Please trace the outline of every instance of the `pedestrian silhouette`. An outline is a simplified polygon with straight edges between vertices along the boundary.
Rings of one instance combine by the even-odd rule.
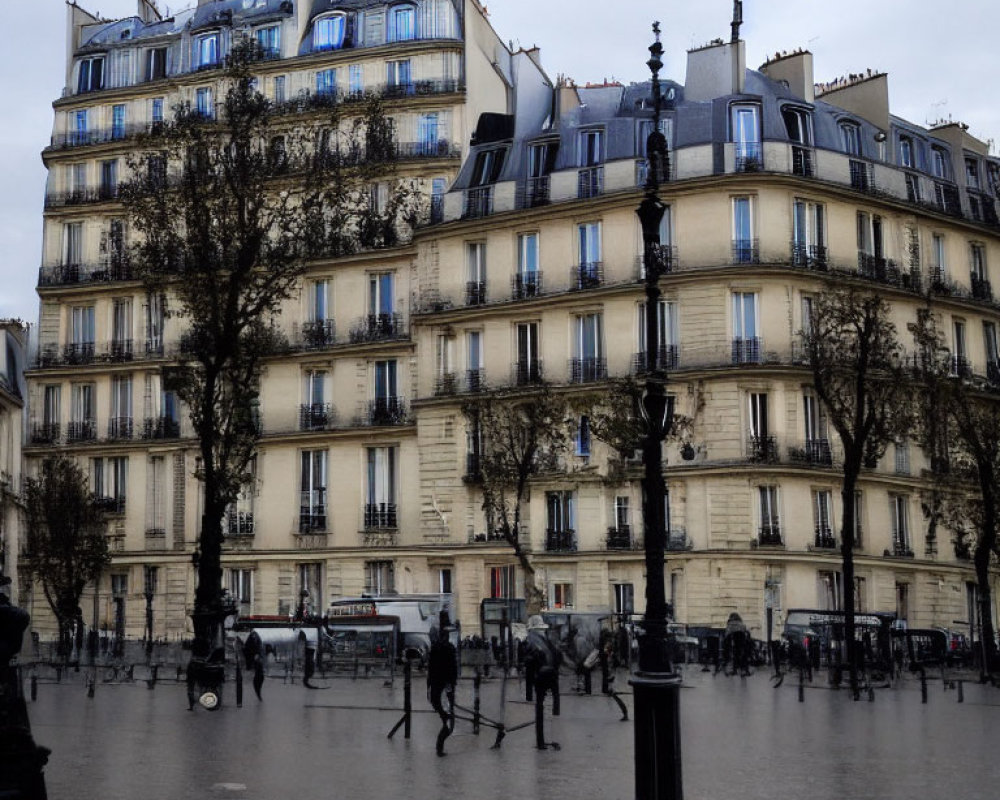
[[[532,615],[528,622],[528,634],[525,646],[526,656],[525,660],[528,673],[533,675],[536,725],[536,745],[538,749],[546,749],[550,744],[558,750],[558,744],[554,742],[546,743],[544,735],[544,715],[543,706],[545,695],[551,692],[553,700],[553,716],[558,716],[560,712],[560,701],[558,677],[559,667],[562,661],[562,654],[548,638],[546,634],[548,626],[540,615]]]
[[[454,698],[455,686],[458,676],[456,647],[449,641],[447,628],[450,623],[447,611],[442,611],[440,617],[440,625],[431,627],[430,636],[432,641],[428,658],[427,682],[428,686],[428,698],[433,708],[442,720],[442,726],[436,738],[436,752],[439,757],[446,755],[444,748],[444,742],[451,733],[454,724],[451,712],[454,707]],[[449,702],[449,711],[445,710],[442,700],[442,695],[446,696]]]

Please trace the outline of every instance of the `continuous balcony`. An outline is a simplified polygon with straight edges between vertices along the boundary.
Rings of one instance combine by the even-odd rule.
[[[59,443],[61,436],[61,427],[59,423],[55,422],[47,423],[34,423],[31,428],[30,441],[31,445],[51,445]]]
[[[605,380],[607,376],[607,366],[606,359],[602,357],[590,357],[586,358],[574,358],[569,360],[569,383],[587,383]]]
[[[991,282],[974,272],[970,276],[971,290],[973,299],[989,302],[993,301]]]
[[[134,356],[133,351],[133,340],[129,339],[116,339],[107,343],[103,351],[106,360],[112,362],[125,362],[132,361]]]
[[[119,185],[104,185],[94,188],[77,190],[65,192],[51,192],[46,194],[44,204],[45,210],[57,208],[114,201],[119,197]]]
[[[789,446],[789,457],[792,462],[814,466],[832,466],[833,462],[832,450],[830,440],[826,438],[818,438],[814,439],[807,439],[800,445]]]
[[[356,321],[350,332],[350,343],[365,343],[401,339],[405,339],[408,334],[402,316],[397,313],[381,313],[377,314],[369,314]]]
[[[828,269],[828,254],[825,246],[794,241],[791,244],[791,259],[794,266],[804,267],[809,269],[824,270]]]
[[[576,552],[577,546],[574,529],[564,529],[560,530],[552,529],[546,529],[545,548],[546,552],[554,553],[561,552]]]
[[[850,179],[851,186],[854,190],[868,194],[876,194],[876,189],[872,165],[867,162],[851,159],[849,163]]]

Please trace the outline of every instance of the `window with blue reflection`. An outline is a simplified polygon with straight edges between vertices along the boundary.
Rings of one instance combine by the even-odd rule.
[[[416,39],[415,20],[415,10],[413,6],[401,5],[389,10],[388,41],[404,41]]]
[[[342,13],[325,17],[321,17],[314,22],[313,35],[313,50],[339,49],[343,47],[346,31],[346,18]]]

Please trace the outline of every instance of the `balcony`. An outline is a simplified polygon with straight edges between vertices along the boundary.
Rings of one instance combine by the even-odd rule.
[[[596,288],[602,285],[604,280],[602,262],[586,262],[574,266],[571,271],[570,283],[571,289],[580,290]]]
[[[849,163],[850,175],[850,182],[851,186],[854,190],[868,194],[875,194],[875,187],[871,165],[866,162],[851,159]]]
[[[543,378],[543,369],[542,362],[538,359],[530,361],[519,361],[514,364],[512,370],[512,382],[517,386],[524,386],[538,384],[542,382]]]
[[[606,546],[607,550],[629,550],[633,549],[633,544],[630,525],[621,525],[616,527],[612,526],[607,529]]]
[[[665,546],[666,551],[680,551],[692,549],[692,541],[686,536],[686,531],[685,527],[670,525],[667,531]]]
[[[600,381],[607,378],[607,370],[606,359],[601,357],[591,357],[587,358],[574,358],[569,361],[570,382],[579,384]]]
[[[369,530],[395,529],[398,527],[397,520],[397,507],[395,503],[367,503],[364,507],[364,529]]]
[[[952,355],[950,358],[950,373],[952,377],[967,378],[972,378],[972,371],[970,363],[966,357],[959,355]]]
[[[298,531],[301,534],[305,534],[326,532],[327,526],[327,518],[324,506],[315,506],[311,507],[301,507],[299,516]]]
[[[757,542],[759,546],[784,546],[781,535],[780,526],[776,518],[772,522],[761,525],[758,532]]]
[[[108,343],[106,348],[107,360],[113,362],[127,362],[133,360],[133,341],[130,339],[116,339]]]
[[[586,199],[599,196],[603,193],[604,185],[604,170],[603,166],[593,166],[578,170],[578,199]]]
[[[86,130],[76,130],[52,136],[50,146],[54,148],[64,148],[85,146],[123,140],[145,134],[156,132],[163,123],[138,123],[129,125],[116,125]]]
[[[336,343],[336,328],[334,319],[312,320],[301,325],[301,344],[306,349],[319,349],[331,346]]]
[[[837,549],[837,544],[836,539],[831,529],[828,525],[815,525],[814,548],[819,549]]]
[[[368,425],[377,426],[391,426],[407,424],[408,420],[405,399],[400,396],[393,397],[380,397],[368,402],[365,418]]]
[[[54,192],[45,194],[44,207],[47,211],[48,209],[112,201],[117,199],[119,194],[119,187],[116,183],[112,185],[105,185],[95,188],[65,192]]]
[[[828,266],[828,259],[827,248],[822,245],[814,245],[793,241],[791,244],[791,254],[792,264],[796,266],[820,270],[826,270]]]
[[[833,462],[831,445],[829,439],[825,438],[806,439],[802,447],[789,447],[789,459],[794,463],[816,466],[831,466]]]
[[[72,421],[67,425],[67,441],[72,443],[75,442],[94,441],[97,437],[96,430],[96,421],[92,419]]]
[[[677,368],[679,361],[679,349],[677,345],[671,344],[667,345],[661,345],[658,349],[655,368],[659,370],[669,370]],[[633,355],[632,361],[633,367],[633,372],[640,375],[645,373],[648,368],[648,356],[646,351],[641,351]]]
[[[71,343],[64,346],[62,354],[62,363],[69,365],[79,365],[90,364],[94,362],[96,357],[94,342],[82,342],[80,343]]]
[[[396,155],[399,160],[434,158],[458,158],[461,154],[461,149],[458,144],[444,139],[440,139],[432,141],[396,142]]]
[[[905,538],[894,537],[891,551],[887,549],[883,555],[899,558],[914,558],[914,553]]]
[[[758,364],[762,363],[762,339],[759,337],[751,338],[734,338],[732,341],[732,364]]]
[[[546,529],[545,548],[546,552],[575,552],[577,549],[575,538],[575,531],[571,529],[560,530]]]
[[[463,481],[467,483],[477,483],[482,480],[481,463],[481,454],[476,452],[470,452],[466,454],[466,463],[465,472],[463,476]]]
[[[108,440],[131,440],[133,437],[133,421],[132,417],[113,417],[108,420],[107,433]]]
[[[225,532],[227,536],[252,536],[254,533],[254,513],[245,511],[231,511],[227,513],[225,520]]]
[[[325,430],[331,427],[334,423],[336,415],[332,405],[328,403],[314,403],[299,405],[299,431],[310,431]]]
[[[30,437],[30,443],[33,445],[50,445],[59,443],[61,432],[61,427],[59,423],[53,422],[48,423],[35,423],[32,427]]]
[[[106,514],[119,515],[124,514],[126,509],[126,498],[123,496],[113,497],[97,495],[92,495],[92,503],[96,509]]]
[[[993,299],[991,286],[990,282],[983,277],[975,273],[971,273],[970,278],[973,299],[981,300],[991,302]]]
[[[732,242],[732,252],[731,263],[736,264],[758,264],[760,261],[759,243],[757,239],[737,239]]]
[[[652,261],[652,266],[656,274],[660,276],[674,272],[678,265],[676,246],[668,244],[651,245],[647,252]],[[645,280],[646,268],[645,255],[641,253],[635,257],[636,279],[640,282]]]
[[[144,353],[147,358],[153,358],[162,357],[164,354],[164,344],[161,336],[154,338],[145,339],[144,348]]]
[[[355,344],[360,343],[365,343],[405,338],[407,334],[401,315],[397,313],[380,313],[367,315],[356,322],[350,333],[350,342]]]
[[[519,209],[532,208],[548,204],[550,201],[550,176],[539,176],[541,177],[528,178],[525,186],[519,190],[516,199],[516,204]]]
[[[777,441],[775,435],[765,435],[761,436],[750,436],[747,443],[747,460],[752,463],[767,463],[769,464],[778,463],[779,459],[779,455]]]
[[[439,375],[436,380],[434,392],[435,396],[450,396],[458,393],[458,377],[453,371]]]
[[[762,144],[758,142],[737,142],[735,150],[735,161],[734,165],[735,171],[740,173],[755,172],[759,172],[763,170],[763,155]]]
[[[470,369],[466,371],[466,383],[465,388],[468,393],[478,393],[486,390],[485,370],[481,369]]]
[[[792,174],[802,177],[814,177],[815,173],[813,152],[811,148],[794,145],[792,147]]]
[[[180,437],[180,425],[179,421],[167,416],[158,416],[160,417],[145,418],[143,422],[143,426],[141,438],[148,440],[173,439]]]
[[[542,274],[539,270],[538,271],[523,272],[515,274],[512,279],[512,300],[521,300],[539,296],[542,292]]]
[[[463,218],[480,218],[488,216],[493,213],[493,186],[482,186],[482,187],[472,188],[465,191],[463,207]]]
[[[465,305],[470,306],[474,306],[481,305],[486,303],[486,283],[482,281],[470,281],[466,283],[465,296]]]

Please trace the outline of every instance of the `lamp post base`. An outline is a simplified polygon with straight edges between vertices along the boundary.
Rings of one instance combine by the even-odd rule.
[[[679,702],[681,679],[676,673],[644,672],[638,671],[628,680],[634,691],[634,734],[635,796],[636,800],[683,800]]]

